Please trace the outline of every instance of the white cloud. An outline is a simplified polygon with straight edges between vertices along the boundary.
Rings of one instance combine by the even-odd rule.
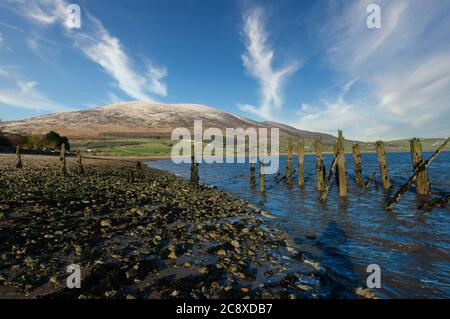
[[[160,81],[166,76],[167,72],[164,68],[150,67],[148,73],[140,73],[134,70],[131,60],[125,51],[119,39],[111,35],[96,18],[89,16],[92,27],[90,32],[80,32],[76,30],[67,31],[67,34],[74,39],[76,46],[91,60],[101,66],[104,71],[116,80],[118,87],[131,97],[142,100],[153,100],[152,94],[156,94],[164,96],[167,94],[166,86]]]
[[[5,104],[11,106],[36,110],[43,110],[55,112],[66,111],[71,110],[60,103],[54,101],[49,98],[43,93],[36,88],[38,82],[32,81],[17,80],[16,84],[12,86],[7,89],[0,89],[0,104]]]
[[[3,45],[3,41],[4,43],[3,36],[3,35],[0,31],[0,49]]]
[[[332,67],[340,73],[343,78],[357,78],[364,88],[358,91],[358,97],[352,99],[348,102],[338,96],[335,102],[319,104],[315,103],[316,107],[310,110],[301,109],[298,127],[308,129],[325,127],[335,132],[338,128],[351,132],[354,138],[379,139],[405,138],[414,136],[429,137],[450,135],[448,120],[450,113],[450,1],[423,1],[419,0],[401,1],[377,1],[381,8],[382,28],[370,30],[366,26],[366,6],[373,1],[366,0],[355,2],[344,2],[342,6],[335,6],[327,24],[323,28],[318,36],[322,41]],[[373,101],[368,103],[360,98],[362,96]],[[337,13],[335,8],[345,8]],[[310,122],[316,117],[315,123]]]
[[[238,106],[245,111],[269,119],[273,116],[273,111],[281,109],[283,102],[282,90],[283,84],[287,77],[297,71],[299,65],[295,62],[292,62],[279,69],[274,69],[273,64],[274,56],[274,52],[268,43],[268,37],[263,24],[263,10],[258,7],[251,10],[244,16],[243,35],[246,51],[242,56],[244,66],[249,74],[258,81],[260,88],[260,106],[255,106],[246,104]]]
[[[83,20],[81,29],[71,29],[66,27],[67,14],[66,9],[70,3],[63,0],[36,0],[32,2],[20,0],[6,0],[10,3],[13,4],[16,12],[41,25],[47,25],[60,24],[63,28],[64,34],[73,40],[75,46],[81,50],[86,57],[101,67],[103,71],[112,77],[116,82],[117,86],[129,96],[136,99],[153,101],[153,94],[167,96],[167,86],[161,81],[167,74],[166,68],[154,66],[148,67],[148,72],[139,72],[134,68],[132,59],[127,54],[125,49],[119,39],[110,34],[100,21],[91,15],[82,8],[82,16]],[[28,44],[30,48],[35,54],[40,55],[39,44],[36,37],[28,39]]]

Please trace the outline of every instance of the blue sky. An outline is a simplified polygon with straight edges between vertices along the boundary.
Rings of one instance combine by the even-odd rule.
[[[367,29],[367,6],[374,1],[319,0],[315,1],[284,0],[280,1],[138,0],[85,0],[68,2],[64,0],[0,0],[0,120],[19,119],[52,112],[83,109],[111,103],[138,99],[170,103],[193,103],[204,104],[258,120],[273,120],[292,125],[300,129],[332,133],[342,128],[347,137],[365,140],[406,138],[414,136],[427,137],[444,137],[450,134],[450,1],[395,0],[377,1],[381,9],[381,29]],[[66,8],[71,2],[81,6],[82,29],[68,29],[66,25]]]

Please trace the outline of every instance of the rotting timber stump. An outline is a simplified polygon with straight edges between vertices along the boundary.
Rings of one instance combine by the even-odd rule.
[[[377,141],[376,144],[376,149],[377,157],[379,164],[382,185],[384,189],[389,189],[390,185],[391,185],[388,173],[387,160],[386,162],[384,143],[381,141]]]
[[[423,161],[421,142],[418,138],[415,138],[410,141],[410,148],[412,161],[413,165],[413,169],[414,173],[417,173],[416,184],[416,191],[417,195],[422,195],[427,196],[431,195],[431,191],[426,167],[423,167],[419,170],[420,165]]]
[[[337,158],[337,162],[338,166],[337,167],[339,179],[339,193],[341,197],[345,197],[348,195],[347,182],[346,173],[345,162],[345,158],[344,139],[343,134],[341,130],[338,131],[338,135],[337,152],[338,150]]]
[[[363,185],[362,172],[362,165],[360,147],[358,143],[354,143],[352,146],[353,155],[354,159],[354,164],[355,180],[356,184],[358,187],[362,187]]]
[[[291,138],[289,138],[288,143],[288,151],[287,158],[286,171],[285,175],[286,177],[285,182],[286,180],[286,184],[292,184],[293,169],[292,168],[292,155],[293,151],[292,142]]]
[[[325,174],[324,167],[322,153],[322,143],[320,139],[319,139],[315,141],[315,145],[316,163],[316,170],[317,186],[317,190],[319,191],[323,191],[324,189],[324,172]]]
[[[303,187],[304,183],[304,139],[305,138],[301,138],[298,144],[297,150],[298,156],[298,185]]]

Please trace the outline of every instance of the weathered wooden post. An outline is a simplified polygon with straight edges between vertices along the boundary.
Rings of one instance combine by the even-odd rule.
[[[250,164],[250,185],[252,188],[255,187],[256,182],[255,175],[255,163],[252,161]]]
[[[264,193],[266,189],[265,187],[265,183],[264,168],[264,164],[263,160],[260,160],[260,190],[263,194]]]
[[[84,174],[84,168],[82,162],[82,156],[81,151],[78,150],[77,153],[77,160],[78,168],[78,172],[80,175]]]
[[[362,172],[362,167],[361,156],[360,147],[358,143],[354,143],[352,147],[354,160],[354,168],[356,184],[358,187],[362,187],[363,185]]]
[[[199,184],[198,163],[196,163],[195,158],[195,151],[194,142],[192,142],[191,145],[191,175],[190,179],[191,183],[197,186],[199,185]]]
[[[136,164],[136,169],[138,174],[138,178],[141,179],[142,177],[142,165],[140,161],[139,160]]]
[[[382,185],[384,189],[388,189],[390,186],[390,180],[389,178],[387,164],[385,156],[385,152],[384,143],[381,141],[377,141],[376,144],[376,149],[377,157],[379,164],[381,176],[381,179]]]
[[[335,173],[335,180],[337,185],[339,185],[339,171],[338,166],[339,168],[339,163],[337,162],[339,150],[338,149],[338,145],[339,141],[337,141],[336,144],[333,145],[333,152],[336,159],[336,161],[335,168],[336,166]]]
[[[417,172],[419,172],[427,168],[427,167],[440,153],[447,145],[450,141],[450,137],[445,140],[431,156],[426,160],[422,162],[420,162],[416,172],[411,176],[405,184],[403,184],[393,197],[388,203],[385,207],[385,210],[391,210],[398,201],[400,200],[402,195],[407,191],[412,184],[412,183],[416,181],[418,175]]]
[[[417,138],[415,138],[410,141],[410,148],[413,166],[413,173],[417,173],[416,184],[416,191],[417,195],[423,195],[427,196],[431,195],[430,185],[429,182],[428,175],[426,167],[419,171],[418,169],[420,165],[423,161],[422,152],[421,141]]]
[[[320,139],[319,139],[315,141],[315,145],[316,163],[316,168],[317,186],[317,190],[319,191],[323,191],[324,187],[324,167],[322,153],[322,143]]]
[[[345,143],[342,131],[340,129],[338,132],[338,141],[337,148],[338,154],[337,161],[338,165],[337,170],[338,168],[339,184],[339,193],[341,197],[345,197],[348,195],[347,186],[346,172],[345,165]]]
[[[16,162],[16,166],[14,166],[18,169],[21,169],[23,167],[22,162],[20,150],[20,145],[17,145],[16,148],[16,153],[17,157]]]
[[[322,193],[320,200],[323,203],[325,203],[327,198],[331,183],[332,176],[336,166],[337,166],[338,153],[336,153],[332,162],[330,169],[329,174],[326,180],[323,192]]]
[[[291,138],[289,138],[288,143],[288,153],[287,157],[286,174],[285,172],[286,179],[286,183],[288,184],[292,184],[292,174],[293,176],[292,167],[292,150],[293,152],[292,146],[292,142]]]
[[[65,176],[67,173],[66,158],[65,145],[66,144],[62,143],[60,152],[61,170],[61,174]]]
[[[303,138],[299,141],[297,150],[298,156],[298,185],[303,187],[304,183],[304,143],[304,138]]]

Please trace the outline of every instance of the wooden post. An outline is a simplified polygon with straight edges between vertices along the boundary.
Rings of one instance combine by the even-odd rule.
[[[405,184],[403,184],[393,197],[388,203],[385,207],[385,210],[391,210],[394,206],[401,198],[401,197],[409,188],[416,179],[418,175],[415,171],[414,173],[408,180]],[[427,168],[427,167],[440,153],[447,145],[450,141],[450,137],[444,141],[444,142],[427,160],[420,163],[417,169],[417,172],[419,172]]]
[[[264,164],[262,160],[260,162],[260,190],[263,194],[264,193],[266,189],[265,186],[264,168]]]
[[[16,166],[14,166],[18,169],[21,169],[23,167],[22,162],[20,150],[20,145],[17,145],[16,148],[16,156],[17,154]]]
[[[358,143],[354,143],[352,147],[354,160],[354,168],[356,184],[359,188],[363,186],[362,173],[362,167],[361,156],[360,147]]]
[[[323,192],[322,193],[320,200],[323,203],[325,203],[327,198],[328,193],[330,188],[332,176],[336,166],[337,166],[338,153],[336,154],[335,155],[333,161],[330,168],[329,174],[326,180]]]
[[[316,170],[317,186],[317,190],[319,191],[323,191],[324,187],[324,167],[322,153],[322,143],[320,139],[319,139],[315,141],[316,165]]]
[[[136,164],[136,169],[138,174],[137,174],[139,179],[143,178],[142,177],[142,164],[139,160]]]
[[[431,192],[429,183],[428,174],[426,168],[422,168],[424,170],[418,171],[419,164],[423,162],[421,143],[419,139],[415,138],[410,141],[410,147],[413,166],[413,173],[417,173],[416,184],[416,191],[417,195],[423,195],[427,196],[431,195]]]
[[[388,174],[387,161],[386,163],[384,144],[382,141],[377,141],[376,144],[376,151],[380,169],[382,185],[384,189],[388,189],[390,186],[390,180]]]
[[[60,154],[61,168],[61,174],[65,176],[67,173],[66,158],[65,146],[64,142],[61,146]]]
[[[292,153],[293,151],[292,146],[292,142],[291,138],[289,138],[288,143],[288,153],[287,157],[286,174],[285,172],[286,179],[286,183],[288,184],[292,184],[292,174],[293,176],[292,167]]]
[[[303,186],[304,184],[304,144],[305,146],[304,138],[301,138],[299,142],[297,151],[298,153],[298,184],[299,186]]]
[[[192,142],[191,145],[191,175],[190,179],[191,183],[197,186],[199,185],[198,165],[195,160],[195,151],[194,142]]]
[[[339,164],[337,161],[335,165],[336,166],[335,173],[335,180],[337,185],[339,185],[339,171],[338,166],[339,168]],[[337,141],[336,144],[333,145],[333,151],[334,155],[338,160],[338,152],[339,154],[338,145],[339,141]]]
[[[250,164],[250,184],[252,188],[254,187],[256,183],[255,174],[255,163],[252,161]]]
[[[80,175],[84,174],[84,168],[82,162],[82,158],[81,151],[77,151],[77,160],[78,168],[78,172]]]
[[[347,183],[345,165],[345,146],[343,134],[341,130],[339,130],[338,133],[338,141],[337,148],[338,152],[338,156],[337,160],[338,164],[337,170],[338,168],[339,184],[339,193],[341,197],[345,197],[348,195],[347,188]]]

